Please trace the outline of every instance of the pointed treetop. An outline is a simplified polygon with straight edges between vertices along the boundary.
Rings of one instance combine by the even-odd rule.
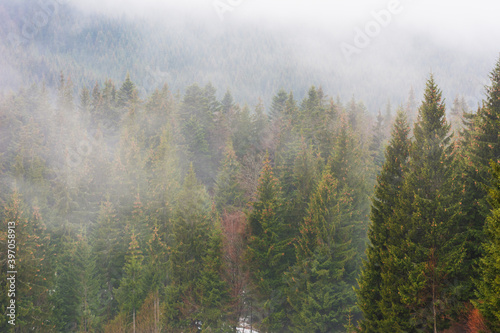
[[[439,138],[443,138],[448,134],[449,126],[446,121],[446,108],[444,103],[442,100],[442,93],[435,82],[433,75],[431,74],[426,84],[426,87],[424,95],[424,100],[419,109],[418,121],[415,125],[415,138],[419,141],[425,137],[429,138],[436,134]]]

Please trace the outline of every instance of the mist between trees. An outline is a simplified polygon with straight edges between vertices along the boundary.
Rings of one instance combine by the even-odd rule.
[[[500,67],[498,63],[491,73],[483,104],[472,113],[464,98],[456,98],[447,112],[437,81],[431,74],[420,100],[410,88],[406,103],[392,107],[391,102],[373,118],[361,101],[332,98],[320,87],[311,87],[300,102],[292,93],[278,88],[267,110],[261,100],[253,106],[236,104],[229,89],[219,101],[213,84],[188,86],[183,94],[173,94],[166,84],[142,99],[130,75],[120,84],[110,80],[80,89],[76,96],[70,74],[61,72],[57,92],[36,84],[2,96],[0,104],[1,258],[6,258],[7,222],[15,222],[18,248],[17,327],[10,327],[5,316],[0,317],[1,331],[74,332],[232,332],[243,327],[260,332],[352,332],[357,328],[364,332],[410,332],[465,328],[475,332],[499,329],[498,256]],[[4,313],[6,305],[6,259],[2,259],[0,306]]]

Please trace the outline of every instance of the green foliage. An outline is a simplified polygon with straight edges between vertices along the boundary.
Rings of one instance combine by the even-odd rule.
[[[114,289],[114,293],[116,296],[120,309],[127,314],[132,314],[135,328],[135,320],[136,312],[139,308],[144,298],[144,271],[142,264],[144,259],[134,230],[131,231],[131,239],[128,250],[125,256],[125,262],[123,270],[123,275],[118,288]]]
[[[393,305],[392,300],[396,294],[391,292],[393,286],[388,279],[392,278],[387,259],[389,257],[388,248],[391,244],[397,244],[398,240],[390,237],[390,221],[393,214],[393,210],[397,203],[398,194],[401,191],[407,166],[410,148],[409,129],[406,115],[400,108],[395,118],[389,145],[385,151],[385,161],[378,177],[372,202],[370,219],[371,223],[368,236],[370,242],[366,252],[367,257],[364,262],[362,274],[358,281],[359,285],[358,294],[358,304],[364,317],[360,324],[362,332],[382,332],[384,328],[384,322],[386,317]]]
[[[235,152],[234,152],[232,143],[230,139],[226,145],[224,159],[216,180],[215,187],[215,196],[214,196],[216,208],[221,214],[223,210],[231,212],[244,206],[245,202],[244,192],[239,182],[240,176],[240,164],[237,159]]]
[[[423,102],[419,110],[418,120],[414,129],[415,138],[410,151],[410,160],[398,201],[389,224],[390,237],[398,241],[388,245],[387,251],[391,255],[386,259],[389,273],[383,272],[390,286],[391,291],[381,291],[389,296],[387,302],[392,308],[388,315],[384,315],[392,330],[439,330],[449,327],[451,321],[457,318],[463,300],[461,294],[466,287],[466,282],[458,279],[463,273],[464,248],[457,227],[457,201],[454,193],[450,191],[452,187],[452,158],[449,133],[450,127],[445,119],[445,106],[441,99],[441,94],[432,77],[428,80]],[[399,297],[393,296],[396,289]]]
[[[224,304],[228,301],[226,284],[222,280],[220,273],[220,257],[221,239],[214,228],[213,218],[211,213],[207,194],[204,186],[199,183],[194,172],[193,166],[191,166],[185,178],[182,189],[179,194],[174,216],[171,238],[172,246],[169,250],[169,282],[166,289],[165,318],[168,331],[175,332],[187,330],[189,331],[221,325],[220,316],[224,311]]]
[[[238,105],[229,89],[220,101],[212,84],[188,86],[184,94],[172,94],[165,84],[148,95],[128,77],[119,85],[109,78],[76,93],[72,80],[61,74],[54,106],[45,85],[30,87],[0,98],[0,197],[2,221],[15,220],[19,231],[19,292],[23,300],[18,309],[19,331],[35,326],[35,331],[118,331],[132,328],[173,332],[231,332],[243,321],[264,332],[312,332],[353,331],[357,319],[363,332],[397,332],[441,330],[460,320],[461,312],[474,294],[473,279],[479,280],[477,305],[496,326],[495,210],[488,219],[486,232],[483,227],[488,208],[484,184],[495,190],[497,182],[491,180],[487,163],[498,159],[500,65],[496,65],[486,101],[476,114],[465,114],[460,138],[452,143],[440,91],[430,78],[411,143],[407,120],[400,109],[395,118],[379,114],[372,129],[365,105],[353,98],[346,107],[326,95],[321,88],[311,87],[298,105],[292,94],[279,89],[268,110],[260,99],[253,107]],[[379,173],[372,202],[366,261],[362,260],[366,245],[371,187]],[[5,263],[2,259],[0,310],[5,311]],[[382,157],[389,117],[394,124],[391,141]],[[6,230],[0,230],[0,244],[5,252]],[[91,38],[107,39],[106,28]],[[354,300],[356,277],[359,284],[357,307]],[[484,253],[480,271],[472,269]],[[0,331],[8,329],[4,316],[0,321]],[[407,109],[415,109],[410,93]],[[492,189],[492,204],[496,208],[496,195]],[[480,242],[487,234],[489,238],[482,248]]]
[[[500,273],[500,181],[500,167],[499,162],[492,161],[491,166],[493,185],[489,190],[489,203],[491,204],[492,210],[486,221],[485,228],[486,239],[483,243],[485,254],[480,263],[479,270],[481,277],[477,284],[477,294],[478,300],[475,304],[486,318],[492,331],[498,331],[500,328],[500,283],[499,279]]]
[[[284,304],[284,286],[283,275],[293,257],[293,253],[290,240],[286,238],[286,232],[282,215],[283,205],[281,197],[281,190],[278,180],[274,175],[272,166],[268,156],[266,156],[259,181],[256,197],[256,201],[252,203],[252,210],[248,218],[249,234],[247,251],[246,255],[252,284],[252,290],[260,304],[264,317],[262,323],[263,328],[272,331],[280,330],[286,327],[285,322],[286,317]]]
[[[487,189],[493,185],[489,169],[490,160],[497,161],[500,155],[500,105],[498,101],[500,97],[500,60],[490,74],[491,84],[485,88],[487,95],[482,107],[474,114],[466,112],[463,116],[463,128],[460,132],[460,137],[458,141],[458,155],[456,166],[454,166],[456,182],[453,192],[460,193],[460,208],[461,212],[459,228],[467,242],[465,243],[466,253],[464,264],[467,268],[465,278],[469,283],[468,294],[470,298],[474,298],[474,290],[473,279],[480,279],[480,272],[474,269],[480,259],[484,254],[481,244],[485,238],[484,231],[484,222],[489,213],[489,206],[487,202]]]
[[[297,263],[287,275],[288,290],[287,299],[293,310],[289,315],[291,319],[291,332],[328,332],[341,330],[347,322],[347,315],[355,308],[355,296],[353,285],[355,280],[356,268],[348,263],[354,259],[356,251],[352,241],[352,227],[346,217],[351,213],[350,199],[337,187],[338,183],[327,168],[324,173],[315,193],[311,197],[306,217],[300,227],[300,235],[296,244],[297,254]]]

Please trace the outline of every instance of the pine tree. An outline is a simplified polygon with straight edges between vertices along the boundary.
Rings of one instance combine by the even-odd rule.
[[[99,324],[99,318],[98,314],[99,306],[99,282],[96,278],[96,259],[92,253],[92,249],[84,229],[81,234],[77,236],[77,241],[75,245],[75,250],[77,257],[77,261],[81,266],[81,274],[78,281],[81,288],[78,292],[80,297],[79,314],[79,330],[85,332],[91,332],[97,329]]]
[[[368,235],[370,243],[367,249],[362,274],[358,281],[359,287],[358,292],[358,304],[363,314],[363,319],[360,323],[361,332],[384,332],[384,316],[390,311],[391,305],[389,294],[382,298],[382,290],[387,290],[391,293],[396,294],[391,285],[384,288],[382,274],[389,274],[386,258],[389,243],[399,241],[390,237],[388,229],[390,220],[393,214],[393,209],[397,203],[397,198],[402,187],[409,157],[410,143],[408,122],[405,114],[400,108],[395,118],[390,142],[385,151],[385,160],[380,173],[377,177],[377,183],[371,205],[371,223]]]
[[[451,190],[453,181],[451,169],[453,158],[449,132],[450,126],[445,119],[445,106],[441,99],[441,92],[431,76],[427,83],[423,102],[419,110],[418,120],[414,128],[414,140],[410,153],[409,167],[390,225],[390,237],[401,240],[397,243],[389,245],[387,251],[390,255],[387,261],[390,265],[390,273],[386,275],[384,284],[393,290],[397,289],[401,304],[397,300],[392,302],[397,311],[392,310],[387,320],[392,322],[392,330],[424,330],[436,332],[448,327],[457,314],[461,304],[460,294],[464,287],[460,282],[454,283],[463,273],[464,250],[457,227],[457,211],[458,201]]]
[[[282,218],[282,205],[280,184],[274,174],[268,155],[266,155],[257,190],[256,201],[252,203],[252,210],[248,218],[249,235],[246,256],[248,263],[253,292],[262,309],[263,320],[262,327],[270,331],[278,331],[284,329],[286,317],[285,308],[284,284],[283,277],[293,253],[289,240],[285,238],[284,224]]]
[[[222,100],[221,101],[221,108],[223,113],[225,114],[229,114],[230,112],[234,107],[234,101],[231,92],[228,90],[227,90]]]
[[[311,195],[314,193],[320,174],[323,162],[321,157],[310,144],[308,146],[302,137],[299,149],[291,166],[289,170],[284,169],[280,170],[281,174],[282,183],[287,183],[286,194],[284,192],[284,213],[285,228],[287,231],[287,238],[296,240],[299,235],[299,228],[306,214],[308,204],[309,204]],[[293,148],[288,150],[294,151]]]
[[[77,244],[70,235],[63,235],[57,250],[58,257],[56,267],[56,275],[53,299],[54,305],[54,317],[56,321],[58,331],[75,331],[78,325],[80,318],[81,291],[82,287],[80,279],[83,273],[82,263],[78,260],[76,251],[78,251]]]
[[[118,95],[117,106],[122,107],[127,106],[130,104],[128,103],[133,103],[137,98],[137,93],[136,89],[135,84],[131,81],[129,72],[127,74],[125,80],[122,85],[119,91],[118,90]]]
[[[486,239],[483,243],[484,251],[484,256],[481,260],[479,270],[481,275],[477,285],[477,294],[478,300],[475,304],[486,318],[492,331],[500,331],[500,283],[499,279],[500,273],[500,161],[492,161],[491,166],[493,185],[489,190],[489,203],[491,204],[492,210],[486,221],[485,228],[485,233]]]
[[[166,291],[166,300],[164,309],[166,329],[170,332],[194,331],[217,320],[203,311],[215,311],[217,306],[214,302],[221,301],[225,292],[225,284],[220,281],[221,277],[215,273],[216,268],[214,261],[220,260],[220,254],[210,253],[214,249],[211,244],[214,230],[208,195],[203,185],[197,181],[192,164],[179,194],[175,211],[172,231],[169,242],[171,246],[169,250],[169,279]],[[210,274],[213,284],[205,284],[200,280],[204,277],[205,263],[210,267]],[[214,295],[214,299],[208,300],[198,295]],[[205,309],[202,305],[203,301],[208,302]],[[225,309],[219,304],[220,310]]]
[[[222,239],[222,233],[219,221],[216,222],[211,231],[205,254],[202,259],[202,270],[198,281],[196,285],[196,295],[199,300],[201,309],[198,317],[201,324],[201,332],[232,332],[233,329],[227,325],[228,313],[232,310],[228,307],[230,299],[228,284],[222,277],[223,264]]]
[[[315,192],[310,201],[306,216],[300,227],[300,235],[296,244],[297,263],[287,275],[288,289],[287,299],[293,310],[290,314],[292,332],[329,332],[342,330],[347,322],[347,316],[355,308],[355,295],[353,288],[357,267],[349,264],[354,258],[356,254],[356,248],[352,241],[352,228],[347,217],[352,213],[351,199],[338,187],[338,182],[331,174],[329,168],[326,168]]]
[[[332,174],[339,182],[338,187],[351,198],[353,209],[349,217],[350,223],[353,228],[353,239],[358,249],[357,255],[351,264],[360,266],[361,262],[361,255],[365,250],[365,246],[369,209],[367,182],[368,166],[365,159],[362,158],[363,154],[362,148],[359,143],[360,139],[353,131],[349,125],[345,115],[342,115],[340,121],[340,128],[336,136],[333,151],[328,159],[327,164]]]
[[[271,107],[269,112],[269,116],[272,120],[276,120],[283,116],[285,112],[286,104],[288,97],[288,95],[284,89],[280,89],[277,94],[273,97]]]
[[[120,309],[128,315],[132,314],[132,332],[136,333],[136,312],[139,308],[144,298],[143,288],[144,288],[143,280],[144,276],[144,271],[142,267],[143,259],[144,259],[134,230],[131,231],[131,239],[127,253],[125,257],[126,258],[123,275],[118,288],[114,290]]]
[[[213,160],[212,152],[210,145],[210,137],[214,124],[214,114],[205,92],[196,84],[187,88],[181,104],[180,113],[182,124],[182,133],[187,151],[185,153],[189,162],[192,162],[196,173],[204,185],[208,186],[212,186],[214,181],[213,177],[216,169]]]
[[[118,286],[121,279],[123,265],[125,261],[124,257],[127,249],[124,231],[124,225],[117,218],[117,214],[111,202],[106,201],[102,203],[95,228],[92,233],[92,255],[96,258],[100,258],[96,262],[96,275],[99,282],[99,306],[96,316],[100,317],[99,321],[107,322],[115,316],[117,308],[117,304],[113,292]]]
[[[87,114],[90,110],[91,102],[91,98],[90,93],[86,86],[84,86],[81,91],[80,96],[80,103],[79,107],[80,111],[84,114]]]
[[[14,191],[4,207],[4,217],[6,222],[14,222],[15,226],[16,243],[15,256],[16,298],[16,330],[33,330],[39,332],[51,332],[56,328],[52,320],[52,304],[49,292],[53,287],[53,279],[54,273],[49,252],[51,241],[41,216],[39,208],[35,206],[31,209],[25,205],[24,201],[18,192]],[[2,277],[6,278],[5,274],[6,270],[2,272]]]
[[[244,206],[245,202],[244,192],[239,182],[240,165],[235,154],[231,140],[229,140],[226,145],[224,159],[215,183],[215,202],[217,210],[221,213],[226,210],[230,213],[235,210],[240,209]]]
[[[168,275],[167,266],[168,260],[167,247],[163,239],[161,238],[159,230],[156,225],[153,229],[151,237],[147,245],[146,270],[144,280],[144,291],[148,291],[150,296],[148,296],[153,298],[153,309],[148,311],[153,311],[153,321],[154,333],[157,333],[161,331],[160,318],[160,298],[167,284],[167,273]]]

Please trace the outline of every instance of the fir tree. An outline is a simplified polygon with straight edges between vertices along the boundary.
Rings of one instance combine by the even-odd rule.
[[[169,283],[166,289],[166,301],[164,309],[166,323],[166,327],[169,332],[179,332],[187,330],[196,330],[217,320],[203,311],[215,311],[218,306],[222,310],[222,300],[225,294],[225,284],[220,281],[221,277],[213,270],[220,272],[214,260],[220,260],[214,256],[221,255],[216,252],[212,253],[210,251],[214,250],[213,238],[214,232],[209,201],[205,188],[197,180],[192,165],[185,178],[182,189],[179,193],[170,240],[171,247],[169,251]],[[205,273],[211,275],[211,284],[202,283],[201,279],[207,275],[199,274],[206,269],[210,270]],[[206,309],[202,306],[202,302],[207,302]],[[208,299],[197,296],[206,295]],[[208,295],[214,295],[212,300]],[[204,267],[206,262],[209,268]]]
[[[283,275],[287,268],[292,254],[289,240],[285,238],[285,234],[281,211],[282,211],[281,191],[279,183],[274,174],[268,155],[266,155],[257,190],[256,201],[252,203],[252,210],[248,218],[249,233],[248,246],[246,256],[248,263],[253,290],[257,299],[261,305],[264,317],[262,325],[266,330],[275,331],[285,329],[286,314],[284,305],[284,288]]]
[[[240,165],[235,154],[231,140],[229,140],[226,145],[224,159],[215,183],[215,202],[217,210],[221,213],[225,210],[232,212],[237,209],[241,209],[245,203],[244,192],[239,182]]]
[[[117,106],[121,107],[126,106],[130,103],[137,99],[137,93],[135,85],[131,80],[128,72],[125,79],[118,93],[118,95]]]
[[[126,258],[123,275],[118,288],[114,290],[120,309],[128,315],[132,314],[132,321],[133,333],[136,333],[136,312],[139,308],[143,300],[144,296],[143,290],[144,286],[143,284],[144,272],[142,267],[143,257],[134,229],[132,230],[131,239],[127,253],[125,257]]]
[[[390,312],[391,305],[390,294],[397,294],[389,288],[394,287],[390,285],[384,287],[382,274],[387,276],[389,272],[386,259],[389,244],[399,240],[390,238],[388,227],[393,214],[393,210],[396,205],[399,192],[401,191],[408,162],[410,145],[409,128],[405,113],[400,108],[394,121],[390,142],[385,151],[385,160],[380,173],[377,177],[377,181],[371,207],[371,223],[368,236],[370,242],[366,252],[367,257],[364,263],[362,274],[358,281],[359,285],[358,294],[358,304],[363,314],[363,319],[360,323],[361,332],[384,332],[385,315]],[[382,302],[382,291],[389,292]]]
[[[53,299],[54,305],[54,317],[56,320],[58,331],[75,331],[79,323],[80,317],[80,311],[81,297],[80,292],[82,288],[80,279],[83,273],[82,264],[78,259],[76,251],[77,249],[76,242],[68,235],[64,235],[57,250],[58,258],[56,268],[56,275]]]
[[[414,128],[415,141],[412,145],[408,170],[390,226],[390,238],[399,239],[399,243],[389,245],[388,250],[391,273],[387,275],[385,284],[392,283],[391,290],[397,289],[401,304],[397,301],[392,301],[393,307],[403,305],[406,311],[397,312],[393,310],[388,320],[393,322],[392,330],[424,330],[436,332],[449,326],[451,321],[456,317],[461,304],[460,294],[465,286],[459,283],[453,284],[463,273],[464,250],[457,227],[457,199],[451,191],[453,178],[451,168],[453,160],[449,131],[450,127],[445,118],[445,106],[441,99],[441,93],[431,76],[427,83],[423,102],[419,110],[418,120]]]
[[[285,112],[286,104],[288,97],[288,95],[285,90],[281,89],[280,89],[277,94],[273,97],[271,107],[269,112],[269,116],[272,120],[276,120],[283,116]]]
[[[228,90],[227,90],[222,100],[221,101],[221,108],[223,113],[225,114],[229,114],[231,110],[232,110],[234,106],[234,101],[231,92]]]
[[[475,304],[486,318],[492,331],[500,331],[500,282],[499,278],[500,274],[500,161],[492,161],[491,166],[493,185],[489,190],[489,202],[492,208],[491,212],[486,220],[485,229],[485,233],[486,239],[483,243],[484,251],[484,256],[481,260],[479,268],[480,276],[477,285],[477,293],[478,300]]]
[[[116,315],[117,305],[113,291],[118,287],[122,274],[122,268],[125,260],[124,256],[127,248],[124,242],[125,238],[123,229],[124,225],[117,219],[117,215],[112,203],[108,201],[102,203],[95,228],[92,234],[92,255],[96,258],[100,258],[96,262],[96,275],[99,282],[99,304],[96,316],[101,317],[105,323]]]
[[[287,299],[293,310],[290,315],[292,332],[329,332],[342,330],[347,321],[347,316],[355,306],[355,294],[352,287],[355,281],[356,267],[348,264],[356,255],[356,249],[352,241],[352,226],[347,218],[352,212],[351,199],[337,187],[338,183],[326,167],[315,193],[311,198],[305,219],[300,228],[300,235],[296,244],[297,252],[297,263],[286,276],[289,290]]]
[[[464,262],[468,269],[465,278],[469,283],[468,294],[472,299],[474,286],[471,279],[478,278],[473,268],[477,263],[478,259],[483,256],[483,250],[480,245],[484,238],[484,222],[489,213],[489,206],[487,202],[487,193],[486,189],[492,186],[489,164],[491,160],[496,161],[500,155],[500,69],[500,59],[490,74],[490,85],[486,87],[486,100],[476,114],[464,113],[464,129],[460,133],[460,139],[458,143],[458,160],[454,168],[456,181],[455,192],[460,194],[460,205],[461,211],[459,227],[466,241],[465,245],[467,255]]]
[[[41,216],[39,208],[35,206],[31,209],[26,205],[18,192],[14,191],[4,208],[4,215],[5,221],[14,222],[15,226],[16,243],[15,252],[16,288],[15,292],[16,306],[16,329],[21,331],[32,330],[39,332],[52,332],[55,328],[52,315],[52,304],[49,291],[53,288],[53,279],[54,273],[49,252],[51,241]]]

